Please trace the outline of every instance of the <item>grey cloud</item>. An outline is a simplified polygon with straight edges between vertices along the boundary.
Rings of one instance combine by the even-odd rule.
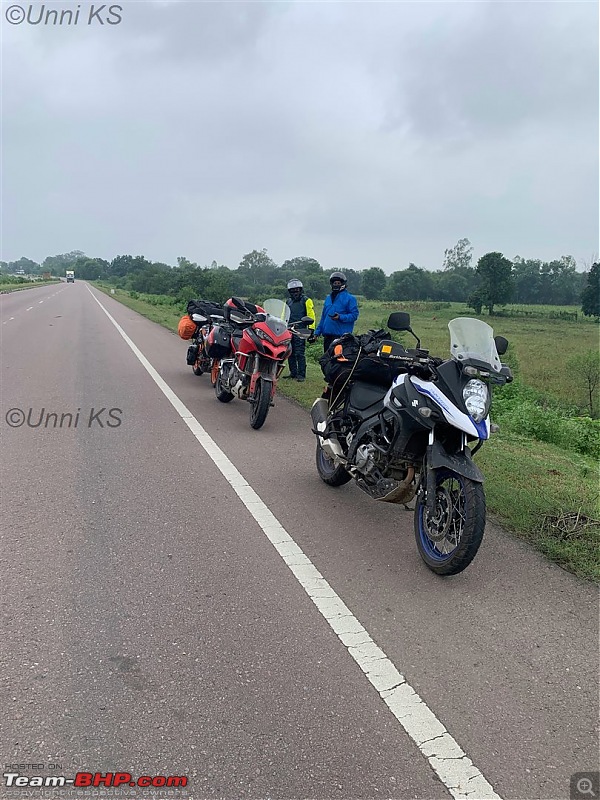
[[[475,136],[498,137],[532,123],[539,125],[569,125],[580,119],[593,120],[598,105],[591,100],[598,95],[597,44],[598,10],[597,4],[557,3],[489,3],[476,4],[466,24],[425,30],[423,36],[410,42],[399,69],[398,90],[402,112],[391,112],[387,121],[399,125],[408,118],[414,134],[432,139],[469,139]],[[453,10],[447,9],[445,14],[454,14]]]
[[[539,21],[540,4],[178,3],[125,3],[122,24],[108,29],[7,31],[3,49],[4,245],[8,259],[25,254],[37,258],[74,247],[109,258],[120,252],[137,252],[172,263],[181,253],[204,264],[214,259],[234,266],[253,246],[266,247],[277,261],[302,251],[331,264],[359,268],[377,263],[389,271],[410,261],[438,267],[446,247],[465,235],[477,246],[548,258],[570,251],[584,258],[597,240],[597,135],[591,119],[597,104],[597,75],[588,71],[596,9],[554,3]]]

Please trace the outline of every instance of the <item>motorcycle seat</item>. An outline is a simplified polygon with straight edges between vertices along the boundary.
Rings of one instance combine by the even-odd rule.
[[[356,381],[351,385],[350,392],[350,405],[357,410],[362,411],[369,409],[369,414],[373,413],[376,409],[371,408],[376,405],[380,405],[383,409],[383,400],[388,391],[389,387],[384,387],[360,381]]]

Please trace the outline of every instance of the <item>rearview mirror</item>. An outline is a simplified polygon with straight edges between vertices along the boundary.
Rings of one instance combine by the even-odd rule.
[[[314,321],[314,319],[307,316],[303,316],[300,321],[305,324],[308,325],[313,323]]]
[[[390,329],[395,331],[410,330],[410,314],[403,312],[397,312],[390,314],[388,319],[387,326]]]
[[[231,298],[233,304],[234,304],[237,309],[246,313],[248,313],[248,310],[242,301],[235,297]]]
[[[501,355],[505,354],[507,350],[509,344],[507,339],[501,336],[494,336],[494,340],[498,354]]]

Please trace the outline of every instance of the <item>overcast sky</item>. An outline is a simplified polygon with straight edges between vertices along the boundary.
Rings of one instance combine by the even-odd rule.
[[[5,15],[20,16],[11,0],[2,3],[2,260],[43,257],[77,249],[109,260],[124,253],[174,264],[179,255],[206,266],[215,260],[234,269],[249,250],[265,248],[277,263],[300,254],[316,258],[325,268],[381,266],[388,274],[411,263],[439,270],[446,249],[464,236],[472,240],[476,258],[489,250],[547,260],[572,253],[581,268],[598,250],[598,3],[590,2],[282,2],[121,1],[121,23],[100,25],[96,16],[88,25],[91,3],[46,2],[45,9],[80,10],[76,25],[31,24],[40,17],[40,0],[18,2],[30,17],[20,24],[8,24]]]

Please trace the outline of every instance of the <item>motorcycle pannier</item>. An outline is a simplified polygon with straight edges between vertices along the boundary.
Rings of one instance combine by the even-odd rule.
[[[206,342],[206,352],[209,357],[215,359],[222,359],[227,357],[231,352],[231,331],[224,326],[216,326],[212,329]]]
[[[186,361],[188,365],[193,366],[195,365],[198,358],[199,350],[200,348],[198,344],[189,345],[186,357]]]
[[[178,326],[178,334],[182,339],[187,340],[192,338],[197,328],[196,323],[191,320],[187,314],[180,319]]]

